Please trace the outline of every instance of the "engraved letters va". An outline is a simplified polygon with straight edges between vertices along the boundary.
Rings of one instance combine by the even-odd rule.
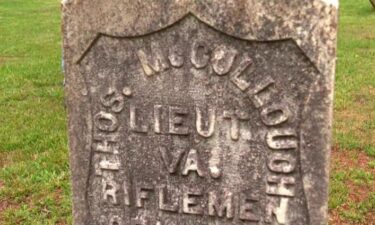
[[[119,154],[121,150],[119,136],[120,116],[126,115],[126,125],[130,131],[139,134],[186,136],[195,133],[205,139],[210,139],[216,131],[217,123],[228,123],[227,137],[234,142],[247,137],[248,133],[242,131],[244,121],[251,120],[245,113],[227,110],[219,111],[213,106],[203,107],[195,105],[193,111],[188,106],[155,104],[150,116],[144,116],[144,111],[131,99],[136,94],[130,86],[126,86],[121,89],[111,87],[99,98],[103,109],[94,113],[94,126],[100,132],[95,134],[93,147],[95,162],[95,175],[102,177],[101,192],[101,201],[118,208],[131,207],[142,209],[146,206],[148,201],[157,201],[158,211],[172,213],[181,213],[185,215],[214,217],[228,220],[255,223],[262,217],[270,224],[275,218],[279,224],[285,224],[289,200],[295,196],[295,186],[296,179],[293,174],[296,169],[298,141],[297,132],[293,126],[288,127],[288,122],[293,121],[296,113],[291,111],[283,102],[275,101],[273,96],[282,95],[283,91],[271,76],[264,76],[261,81],[251,85],[251,77],[256,65],[255,61],[245,53],[223,44],[212,46],[204,42],[192,41],[189,48],[188,54],[182,54],[178,48],[164,49],[159,49],[153,46],[147,50],[143,48],[136,50],[137,59],[145,76],[150,79],[156,76],[162,76],[163,72],[175,68],[181,68],[191,64],[197,71],[211,66],[214,76],[228,77],[233,86],[247,96],[259,113],[262,124],[268,128],[263,140],[267,149],[267,175],[266,182],[267,208],[263,210],[256,210],[259,206],[258,197],[244,193],[235,193],[229,190],[221,191],[210,190],[206,191],[196,188],[191,189],[187,188],[177,194],[165,184],[121,183],[116,180],[116,175],[123,167]],[[177,154],[170,154],[166,147],[161,146],[157,149],[164,172],[172,176],[190,177],[194,175],[204,179],[208,178],[220,181],[223,171],[219,164],[202,162],[199,151],[193,147],[185,149],[176,149]],[[120,215],[113,214],[108,217],[102,215],[101,224],[124,225],[129,223]],[[152,223],[140,218],[132,218],[131,223],[135,225]],[[193,120],[194,128],[187,126],[189,119]],[[163,225],[163,221],[152,221],[156,225]],[[162,117],[163,112],[169,115],[167,119]],[[197,202],[206,202],[204,207]],[[267,215],[258,215],[263,211]],[[222,151],[216,148],[211,151]]]

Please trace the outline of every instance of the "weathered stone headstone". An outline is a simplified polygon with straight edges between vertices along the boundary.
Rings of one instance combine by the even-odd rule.
[[[73,188],[74,220],[76,225],[136,225],[271,224],[309,225],[327,224],[328,176],[336,44],[337,0],[224,0],[112,0],[63,0],[64,55],[66,75],[66,96],[69,113],[69,129]]]

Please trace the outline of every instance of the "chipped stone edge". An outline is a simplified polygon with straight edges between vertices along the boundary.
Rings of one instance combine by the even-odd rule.
[[[323,1],[325,4],[333,6],[336,8],[340,7],[339,6],[339,0],[320,0]]]
[[[65,7],[66,6],[72,4],[74,0],[61,0],[61,5]]]

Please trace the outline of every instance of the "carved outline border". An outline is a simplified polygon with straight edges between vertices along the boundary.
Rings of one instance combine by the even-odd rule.
[[[311,224],[310,213],[309,201],[307,197],[305,187],[302,170],[302,145],[303,127],[304,123],[302,122],[306,113],[306,107],[309,103],[313,92],[314,85],[322,76],[322,72],[306,53],[301,46],[300,46],[295,38],[291,37],[279,39],[265,40],[260,41],[258,40],[242,38],[235,35],[230,34],[215,27],[201,19],[200,19],[194,12],[190,11],[173,22],[165,26],[150,32],[138,35],[128,36],[121,36],[111,35],[106,33],[98,32],[88,45],[80,56],[74,60],[74,63],[78,65],[85,57],[95,45],[101,37],[105,37],[121,39],[128,39],[128,40],[150,36],[158,32],[161,32],[167,30],[182,21],[190,17],[192,17],[201,23],[219,33],[230,37],[238,40],[250,42],[261,43],[267,43],[283,41],[292,41],[305,56],[313,67],[318,72],[316,77],[314,79],[310,84],[309,92],[306,95],[305,100],[302,104],[301,112],[299,114],[301,122],[296,126],[296,130],[299,131],[297,134],[299,151],[297,155],[299,163],[299,171],[301,179],[303,195],[306,203],[307,217],[308,224]],[[92,161],[93,153],[92,149],[93,137],[93,123],[92,119],[87,121],[87,125],[88,129],[91,134],[90,138],[87,138],[86,149],[90,149],[89,169],[90,173],[92,169]],[[89,93],[88,88],[87,79],[84,75],[80,74],[83,77],[85,88]],[[90,118],[94,118],[93,117],[92,103],[90,104],[90,113],[89,111]],[[86,190],[85,195],[85,202],[88,208],[88,194]],[[90,180],[90,175],[88,175],[85,189],[87,190]],[[87,93],[89,102],[92,102],[91,95]],[[88,210],[87,217],[92,213]]]

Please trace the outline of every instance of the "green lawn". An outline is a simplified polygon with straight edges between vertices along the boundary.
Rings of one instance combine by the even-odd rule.
[[[64,106],[61,65],[60,8],[58,0],[0,0],[0,224],[9,225],[21,224],[25,225],[66,224],[71,224],[71,213],[69,171],[66,128],[66,113]],[[330,203],[331,224],[371,224],[370,220],[375,221],[375,51],[375,12],[367,0],[341,0],[340,26],[336,91],[334,138]]]

